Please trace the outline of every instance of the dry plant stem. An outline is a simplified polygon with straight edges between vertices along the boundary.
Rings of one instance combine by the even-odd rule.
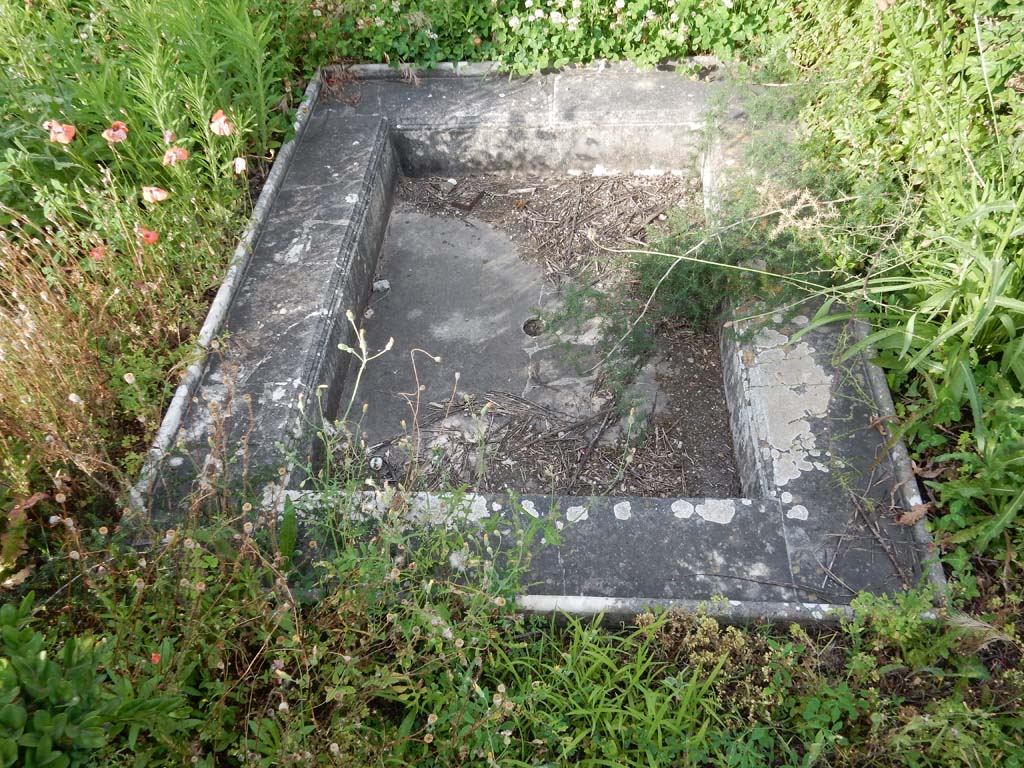
[[[411,427],[412,431],[412,456],[419,456],[420,446],[419,413],[420,397],[423,387],[420,383],[416,361],[416,353],[421,353],[436,363],[440,363],[442,359],[420,348],[414,348],[409,351],[415,385],[415,393],[397,393],[407,400],[406,401],[411,411],[412,419]],[[411,461],[410,468],[415,463]]]
[[[341,421],[347,423],[358,392],[361,379],[367,365],[372,361],[382,356],[392,348],[394,343],[392,336],[383,349],[371,355],[366,342],[365,331],[357,327],[353,311],[347,310],[346,316],[355,333],[358,347],[358,351],[345,344],[338,344],[338,349],[353,355],[359,359],[360,363],[352,393]]]

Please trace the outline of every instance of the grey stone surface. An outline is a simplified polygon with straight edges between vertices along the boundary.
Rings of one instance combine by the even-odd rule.
[[[680,74],[663,72],[638,72],[616,67],[603,70],[589,69],[571,70],[551,75],[512,79],[497,73],[479,77],[429,77],[406,81],[374,76],[342,87],[339,100],[328,107],[343,116],[382,115],[393,121],[405,172],[411,175],[510,170],[575,170],[587,173],[633,172],[649,170],[693,172],[697,165],[704,124],[717,85],[693,82]]]
[[[526,594],[625,598],[638,596],[650,599],[709,599],[718,595],[728,599],[780,602],[796,600],[782,529],[781,505],[771,500],[728,499],[558,498],[526,496],[519,503],[529,502],[538,515],[550,516],[559,532],[558,546],[543,541],[534,554],[526,586]]]
[[[406,432],[399,422],[411,423],[417,383],[423,386],[418,400],[424,413],[429,403],[447,403],[454,392],[481,395],[493,390],[521,395],[530,385],[528,348],[535,342],[523,332],[523,326],[549,298],[550,290],[538,269],[520,260],[510,239],[481,220],[439,217],[410,212],[393,214],[378,272],[390,283],[390,290],[372,301],[373,315],[362,321],[371,350],[380,350],[393,338],[395,347],[368,367],[363,376],[353,413],[360,414],[367,405],[360,427],[371,444]],[[349,400],[354,376],[350,375],[344,402]],[[414,349],[424,351],[415,353],[415,378],[412,357]]]
[[[922,561],[930,554],[910,528],[894,522],[904,509],[896,495],[898,483],[886,436],[877,428],[879,412],[868,375],[869,362],[860,355],[839,363],[837,349],[843,335],[843,326],[824,326],[794,338],[809,319],[800,314],[788,322],[777,316],[766,326],[737,322],[734,333],[723,334],[723,357],[734,438],[745,493],[777,499],[782,503],[784,530],[795,582],[808,589],[830,589],[852,596],[858,591],[893,592],[916,585],[923,572]]]
[[[282,146],[260,192],[252,211],[194,343],[193,357],[185,369],[164,414],[129,497],[124,520],[128,522],[146,514],[147,506],[168,450],[175,440],[188,408],[204,374],[210,349],[221,332],[229,309],[238,291],[251,260],[253,247],[259,236],[289,169],[323,85],[321,78],[313,78],[308,84],[302,101],[297,109],[294,123],[295,135]]]
[[[484,557],[485,541],[473,532],[499,534],[503,549],[528,530],[533,534],[532,556],[517,603],[524,611],[539,613],[566,612],[582,616],[603,616],[606,621],[631,621],[639,612],[672,608],[703,611],[729,622],[770,621],[811,623],[834,622],[852,613],[839,596],[826,588],[807,590],[794,583],[787,545],[780,528],[782,506],[775,500],[681,498],[516,496],[466,493],[417,493],[403,498],[406,524],[458,527],[466,534],[467,549]],[[354,519],[390,517],[395,493],[393,489],[363,494],[360,503],[342,505]],[[316,493],[288,491],[301,518],[316,514],[322,503]]]

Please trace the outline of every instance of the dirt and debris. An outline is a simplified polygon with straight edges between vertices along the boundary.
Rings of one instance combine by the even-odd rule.
[[[640,372],[656,379],[656,395],[649,400],[643,399],[647,392],[634,392],[639,398],[633,406],[598,395],[592,412],[566,413],[504,391],[452,397],[449,402],[430,404],[421,420],[419,439],[427,449],[421,452],[420,479],[430,488],[466,484],[481,492],[500,492],[512,489],[520,492],[571,495],[703,496],[728,498],[741,495],[732,452],[728,415],[722,394],[720,363],[715,336],[676,329],[661,333],[656,357]]]
[[[671,215],[700,207],[700,180],[667,174],[660,176],[573,176],[541,177],[529,175],[497,174],[450,178],[403,178],[397,194],[396,209],[443,216],[471,217],[488,223],[504,232],[517,244],[521,258],[542,268],[547,279],[556,284],[582,278],[604,280],[621,260],[611,258],[607,249],[627,249],[645,247],[648,234],[666,230]]]

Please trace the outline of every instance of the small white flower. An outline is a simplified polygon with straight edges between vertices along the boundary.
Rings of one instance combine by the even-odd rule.
[[[136,383],[136,379],[133,373],[129,372],[123,375],[123,379],[127,384],[132,385]]]
[[[464,551],[454,551],[450,553],[449,562],[452,568],[457,571],[464,572],[468,564],[468,554]]]
[[[655,15],[654,11],[652,10],[648,10],[645,15],[645,19],[649,21],[654,19]]]
[[[564,23],[565,18],[559,11],[555,10],[550,13],[550,20],[552,24],[558,25]]]
[[[508,26],[513,29],[519,27],[521,23],[520,19],[514,16],[508,19]]]
[[[679,18],[678,14],[673,12],[670,16],[670,23],[674,23],[678,22]]]
[[[615,9],[618,10],[622,10],[625,6],[625,0],[616,0],[615,5]]]
[[[322,13],[320,9],[314,9],[312,13],[313,16],[318,18],[322,16]]]
[[[732,0],[722,0],[723,4],[727,9],[731,9],[733,8],[733,4]]]
[[[530,9],[533,5],[533,0],[525,0],[525,8]]]
[[[245,157],[236,157],[233,161],[233,167],[235,175],[240,175],[246,172],[247,164]]]
[[[82,398],[76,393],[72,393],[68,395],[68,400],[72,403],[76,405],[81,405],[83,402]]]
[[[534,11],[534,16],[536,19],[540,19],[544,18],[544,11],[539,8]]]

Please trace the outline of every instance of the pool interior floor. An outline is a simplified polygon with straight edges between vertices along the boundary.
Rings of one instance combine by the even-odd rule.
[[[739,497],[716,333],[678,323],[661,324],[652,356],[638,363],[626,392],[615,398],[608,372],[601,317],[587,317],[556,333],[547,330],[546,318],[559,307],[572,280],[539,257],[543,244],[531,221],[552,222],[546,185],[563,189],[562,179],[473,178],[469,180],[433,179],[403,180],[391,217],[371,298],[361,322],[371,354],[394,345],[365,367],[357,393],[342,397],[343,408],[352,400],[349,422],[374,457],[379,480],[395,481],[406,478],[413,455],[420,487],[468,485],[472,490],[555,494]],[[347,380],[354,381],[358,360],[353,358]]]

